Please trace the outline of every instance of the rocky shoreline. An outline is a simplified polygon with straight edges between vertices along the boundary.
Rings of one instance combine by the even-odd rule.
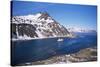
[[[93,61],[97,61],[97,48],[95,47],[91,48],[87,48],[83,49],[76,53],[68,55],[64,55],[56,56],[49,58],[45,60],[34,62],[21,64],[18,64],[23,66],[24,64],[25,66],[28,65],[41,65],[54,64],[61,64],[68,63],[81,62],[86,62]]]

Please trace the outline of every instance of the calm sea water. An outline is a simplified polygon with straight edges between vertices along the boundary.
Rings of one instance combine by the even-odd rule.
[[[46,59],[53,56],[58,55],[69,54],[74,53],[80,50],[85,48],[97,46],[97,35],[93,33],[77,33],[78,37],[74,38],[70,38],[62,37],[54,38],[42,39],[30,40],[26,40],[12,41],[11,50],[11,64],[14,65],[23,63],[32,62],[40,60]],[[62,41],[56,41],[60,38],[64,40]]]

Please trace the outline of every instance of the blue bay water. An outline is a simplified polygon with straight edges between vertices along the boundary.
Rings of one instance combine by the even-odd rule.
[[[90,47],[96,47],[97,45],[97,35],[93,33],[76,33],[78,36],[75,38],[58,37],[54,38],[40,39],[28,40],[24,40],[12,41],[11,50],[11,54],[12,52],[11,57],[11,64],[14,65],[23,63],[32,62],[40,60],[43,60],[53,56],[58,55],[69,54],[74,53],[82,49]],[[63,39],[63,41],[56,41],[60,38],[61,39]]]

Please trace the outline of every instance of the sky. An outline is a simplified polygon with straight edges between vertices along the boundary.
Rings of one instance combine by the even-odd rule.
[[[35,2],[31,1],[33,2],[28,1],[30,2],[26,1],[13,1],[11,8],[12,8],[12,15],[15,16],[24,15],[35,14],[39,12],[46,12],[58,22],[64,26],[67,27],[77,27],[87,29],[92,29],[96,30],[97,28],[97,7],[93,5],[84,5],[68,4],[55,3],[51,3]]]

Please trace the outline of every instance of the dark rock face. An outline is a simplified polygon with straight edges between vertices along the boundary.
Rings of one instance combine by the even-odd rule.
[[[32,25],[30,24],[22,24],[24,23],[20,24],[13,24],[12,22],[11,27],[12,25],[12,31],[11,29],[12,33],[12,37],[16,38],[17,36],[17,32],[19,36],[22,36],[27,35],[29,37],[34,37],[32,38],[37,37],[39,36],[35,33],[36,28]]]
[[[18,28],[19,36],[23,36],[25,34],[30,37],[34,37],[34,36],[38,37],[38,36],[35,32],[36,28],[32,25],[28,24],[25,24],[21,23],[23,24],[18,24]]]
[[[18,38],[19,36],[23,36],[21,37],[25,36],[33,38],[49,37],[59,37],[66,36],[70,34],[67,29],[63,26],[61,25],[56,21],[47,13],[41,13],[37,15],[26,16],[28,15],[24,16],[13,16],[11,22],[12,22],[11,25],[12,38]]]
[[[59,23],[55,22],[51,23],[48,24],[48,25],[56,35],[61,36],[63,36],[69,34],[69,33],[65,27],[61,25],[61,27]]]

